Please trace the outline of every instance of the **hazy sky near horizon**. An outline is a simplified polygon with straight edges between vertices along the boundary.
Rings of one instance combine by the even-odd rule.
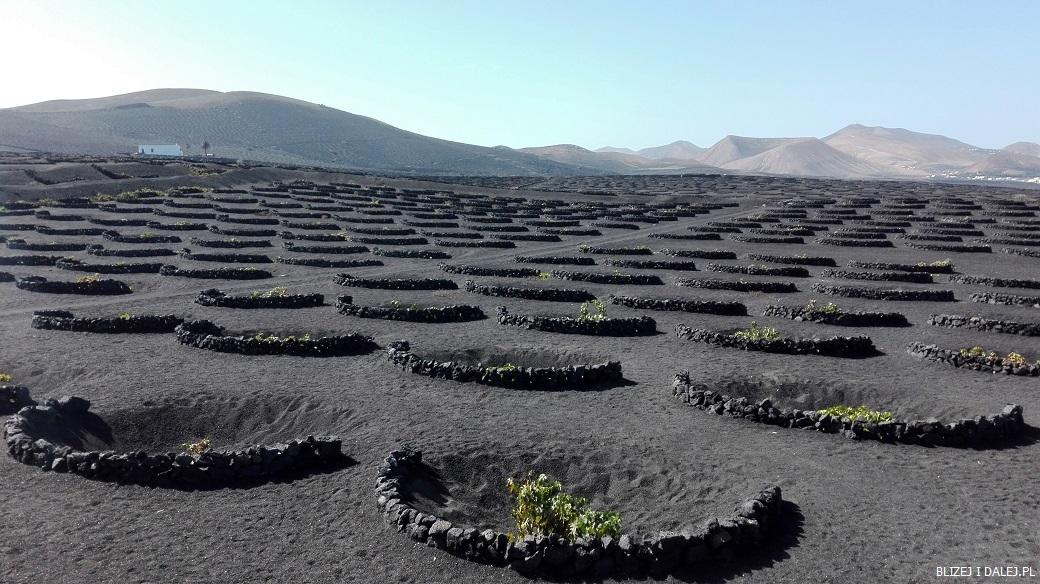
[[[607,145],[639,148],[685,139],[706,147],[727,134],[754,136],[824,136],[852,122],[943,134],[983,147],[1000,147],[1019,140],[1040,141],[1040,0],[782,1],[541,1],[238,1],[0,0],[0,49],[6,57],[0,108],[56,99],[95,97],[161,87],[259,91],[299,98],[375,118],[410,131],[467,143],[519,147],[570,142],[591,148]]]

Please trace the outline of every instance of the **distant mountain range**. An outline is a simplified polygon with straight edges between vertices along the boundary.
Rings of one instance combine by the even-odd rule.
[[[220,92],[196,89],[158,89],[95,99],[52,101],[0,110],[0,149],[100,154],[134,153],[138,144],[180,143],[191,154],[201,154],[201,143],[208,141],[215,156],[293,164],[349,168],[380,173],[464,175],[529,175],[738,173],[853,178],[981,178],[1040,182],[1040,144],[1021,141],[998,150],[982,149],[944,136],[854,124],[825,137],[763,138],[727,136],[707,149],[682,140],[661,146],[636,150],[611,146],[592,150],[569,144],[525,148],[483,147],[433,138],[409,132],[367,117],[287,97],[251,92]]]
[[[846,178],[951,178],[1005,180],[1040,182],[1040,143],[1018,142],[998,150],[979,148],[945,136],[915,132],[898,128],[870,127],[855,123],[821,139],[810,137],[776,138],[758,138],[729,135],[707,149],[682,141],[659,147],[636,150],[606,146],[593,152],[585,150],[581,164],[612,171],[618,156],[624,156],[625,164],[632,168],[654,168],[666,162],[673,167],[694,167],[697,163],[725,171],[746,173]],[[560,146],[522,149],[561,162],[569,161],[559,153]]]

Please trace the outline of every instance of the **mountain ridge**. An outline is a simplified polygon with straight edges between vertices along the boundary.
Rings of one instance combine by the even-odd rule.
[[[224,157],[388,173],[464,175],[530,175],[719,173],[724,172],[848,178],[920,178],[973,176],[1040,180],[1040,143],[1017,142],[999,150],[979,148],[946,136],[854,123],[823,137],[755,137],[728,135],[706,149],[684,140],[638,150],[622,147],[604,147],[593,150],[570,144],[518,148],[478,146],[420,135],[365,116],[285,96],[248,91],[219,91],[189,88],[160,88],[96,98],[51,100],[0,110],[0,148],[91,154],[130,153],[141,143],[177,143],[196,155],[204,141],[211,143],[210,153]]]

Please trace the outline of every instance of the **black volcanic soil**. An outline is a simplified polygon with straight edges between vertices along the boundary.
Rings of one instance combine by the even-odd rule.
[[[181,582],[359,582],[470,583],[526,581],[513,571],[474,564],[414,543],[383,524],[372,493],[376,467],[389,451],[404,446],[420,448],[441,477],[416,498],[418,507],[471,525],[510,528],[504,479],[531,470],[548,472],[598,507],[621,510],[626,531],[674,530],[728,510],[764,482],[779,483],[791,505],[785,545],[765,549],[745,564],[707,568],[699,582],[933,582],[937,565],[1032,565],[1040,572],[1040,501],[1036,482],[1040,464],[1036,432],[1021,446],[983,451],[859,442],[708,415],[671,398],[671,379],[679,369],[689,369],[695,379],[804,408],[846,403],[892,410],[900,418],[948,418],[998,413],[1006,402],[1024,405],[1027,424],[1040,427],[1040,380],[998,376],[924,362],[905,354],[905,344],[918,339],[952,348],[976,345],[1040,358],[1040,338],[930,327],[928,314],[946,312],[1031,322],[1040,320],[1040,309],[970,303],[969,294],[990,288],[948,283],[941,274],[932,285],[833,280],[827,283],[891,288],[955,290],[958,303],[892,302],[828,297],[808,291],[821,268],[793,294],[738,293],[677,287],[674,277],[707,275],[642,269],[663,278],[666,286],[617,286],[524,278],[471,278],[501,285],[579,287],[597,294],[740,300],[753,316],[739,317],[634,310],[607,304],[610,317],[652,316],[663,334],[647,337],[596,337],[554,334],[502,326],[493,318],[449,325],[353,318],[337,314],[331,299],[348,292],[357,304],[477,304],[490,316],[500,304],[516,313],[577,315],[578,305],[481,296],[457,290],[431,292],[349,289],[333,284],[337,270],[278,264],[273,279],[256,282],[199,280],[147,274],[120,275],[135,291],[119,298],[31,293],[0,283],[0,367],[37,398],[70,394],[86,397],[112,430],[112,448],[165,450],[206,435],[220,448],[322,434],[338,434],[356,465],[323,474],[247,488],[195,492],[116,485],[37,470],[0,455],[0,580],[6,583]],[[621,360],[629,384],[601,391],[528,392],[406,374],[386,363],[384,353],[323,359],[217,353],[180,345],[172,335],[102,335],[31,329],[31,311],[66,307],[80,316],[146,313],[210,319],[229,330],[361,332],[381,343],[407,338],[418,355],[517,347],[541,358],[581,355]],[[620,196],[544,193],[329,174],[320,180],[604,202],[734,201],[740,206],[627,231],[606,229],[601,237],[565,237],[562,243],[519,242],[516,250],[450,248],[452,262],[514,268],[513,255],[576,255],[580,243],[611,247],[666,247],[649,232],[687,233],[686,227],[767,211],[762,205],[793,198],[875,196],[884,201],[860,212],[879,210],[893,197],[1038,200],[1025,192],[973,186],[711,177],[662,178],[658,195]],[[949,254],[909,249],[892,235],[892,249],[820,246],[744,244],[725,237],[719,242],[667,240],[671,249],[732,249],[739,259],[716,262],[746,266],[746,253],[829,256],[842,268],[850,260],[914,263],[951,257],[961,274],[1034,278],[1040,260],[1005,254]],[[723,330],[747,326],[753,320],[794,336],[869,334],[884,355],[869,359],[789,356],[715,348],[674,338],[675,324]],[[903,328],[849,328],[760,317],[768,304],[804,304],[812,298],[851,310],[900,311],[914,326]],[[297,310],[236,310],[198,306],[193,295],[213,285],[233,294],[286,285],[292,293],[325,293],[328,306]],[[445,277],[434,261],[379,257],[386,265],[345,271],[371,277]],[[52,267],[3,266],[3,271],[70,281],[81,275]],[[242,185],[294,177],[291,171],[234,171]],[[89,237],[57,237],[19,231],[30,241],[95,241],[109,247],[132,247]],[[183,267],[211,268],[222,265],[173,257],[161,260]],[[0,218],[0,223],[56,223],[22,216]],[[51,210],[109,217],[97,210]],[[747,281],[777,281],[783,278],[744,276]],[[612,270],[597,256],[596,272]],[[120,261],[70,253],[83,260]]]

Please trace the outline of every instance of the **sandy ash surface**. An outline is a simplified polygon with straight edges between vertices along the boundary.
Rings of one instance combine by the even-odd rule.
[[[391,449],[419,447],[442,474],[445,490],[420,501],[429,510],[468,524],[506,529],[510,525],[504,479],[529,469],[546,470],[598,506],[619,509],[627,530],[642,533],[691,525],[729,510],[763,483],[779,484],[789,502],[786,533],[755,558],[692,575],[697,581],[788,582],[931,582],[940,565],[1033,565],[1040,571],[1040,501],[1036,481],[1040,469],[1035,432],[1020,446],[984,451],[860,442],[712,416],[685,406],[670,396],[672,375],[686,368],[700,381],[740,388],[747,382],[780,382],[820,407],[838,400],[892,410],[898,418],[951,418],[998,413],[1005,403],[1022,404],[1028,425],[1040,427],[1040,380],[990,375],[920,361],[904,353],[905,344],[918,339],[951,347],[980,345],[1040,357],[1040,339],[928,326],[927,315],[941,312],[1038,321],[1040,309],[969,303],[971,292],[1034,293],[1026,290],[950,284],[939,274],[934,284],[834,281],[846,285],[955,290],[958,303],[892,302],[825,297],[808,290],[823,268],[809,267],[813,278],[743,277],[748,280],[796,281],[800,292],[789,294],[736,293],[676,287],[674,277],[738,279],[737,275],[621,269],[663,276],[665,286],[617,286],[532,279],[472,278],[481,282],[588,289],[594,293],[740,300],[748,305],[749,317],[642,311],[608,305],[610,316],[650,315],[661,333],[651,337],[614,338],[553,334],[501,326],[493,319],[497,305],[518,313],[576,315],[578,305],[478,296],[460,288],[466,277],[442,273],[434,261],[384,258],[385,266],[346,270],[265,264],[277,277],[257,282],[210,281],[145,274],[111,276],[132,283],[136,292],[120,298],[37,294],[0,283],[0,366],[39,399],[67,394],[86,397],[115,430],[115,449],[166,449],[208,435],[218,448],[321,434],[339,435],[353,464],[343,469],[258,486],[195,492],[110,484],[42,471],[0,456],[0,581],[13,583],[172,582],[520,582],[527,579],[506,569],[477,565],[419,545],[384,525],[372,495],[375,468]],[[564,351],[622,360],[627,384],[602,391],[528,392],[412,376],[387,364],[383,352],[336,358],[254,357],[210,352],[180,345],[172,335],[101,335],[31,329],[31,311],[43,308],[69,308],[79,316],[160,313],[210,319],[232,331],[362,332],[381,344],[407,338],[416,353],[495,347]],[[913,263],[951,257],[961,274],[1037,278],[1040,259],[999,254],[953,254],[909,249],[893,236],[894,250],[806,245],[767,245],[646,239],[650,231],[685,233],[685,227],[757,212],[785,192],[772,193],[719,194],[741,206],[630,231],[605,229],[603,237],[565,237],[563,243],[519,243],[516,250],[449,249],[452,263],[516,267],[512,255],[577,254],[577,244],[734,250],[740,258],[716,263],[748,264],[745,253],[829,255],[842,267],[851,259]],[[866,360],[776,355],[708,347],[674,338],[675,324],[722,329],[746,326],[753,320],[794,336],[868,333],[883,354]],[[337,294],[351,294],[355,303],[480,304],[491,319],[457,324],[416,324],[341,316],[332,305]],[[849,328],[788,321],[760,316],[769,303],[803,305],[811,298],[838,303],[843,309],[900,311],[913,323],[909,328]],[[207,287],[246,292],[276,286],[326,294],[326,307],[294,310],[236,310],[196,306],[192,296]],[[430,293],[342,288],[331,281],[337,272],[376,276],[453,278],[460,289]],[[82,275],[50,267],[1,266],[1,271],[66,280]],[[100,262],[153,261],[196,267],[219,265],[174,258],[123,259],[61,253]],[[858,183],[828,182],[831,196],[873,195]],[[7,232],[34,240],[91,240],[118,247],[101,239]],[[279,247],[237,251],[289,256]],[[541,197],[580,200],[583,196],[542,192]],[[598,266],[563,269],[611,271],[597,255]],[[979,201],[1003,192],[979,189]],[[0,222],[23,222],[32,217],[3,217]],[[86,224],[47,222],[62,229]],[[1,255],[46,253],[0,250]],[[96,215],[98,211],[51,210]]]

